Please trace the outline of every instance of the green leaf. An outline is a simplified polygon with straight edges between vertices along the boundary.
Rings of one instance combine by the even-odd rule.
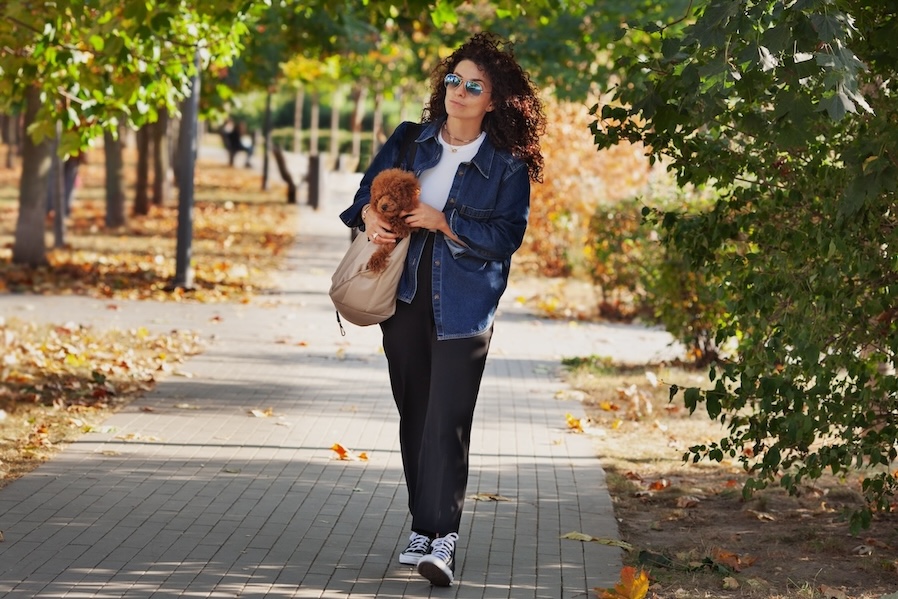
[[[839,19],[832,15],[828,14],[816,14],[810,16],[810,20],[821,41],[828,43],[832,43],[843,37],[844,33],[842,23]]]
[[[435,7],[431,12],[431,18],[435,26],[441,27],[447,24],[456,24],[458,20],[453,4],[447,0],[438,0]]]
[[[850,100],[842,91],[827,97],[819,103],[818,110],[825,110],[831,119],[835,121],[839,121],[845,116],[847,112],[855,112],[853,103]]]
[[[89,39],[91,46],[98,52],[102,52],[105,46],[105,41],[101,36],[97,35],[92,35]]]

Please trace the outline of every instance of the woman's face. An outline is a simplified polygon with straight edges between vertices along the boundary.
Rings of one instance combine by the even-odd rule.
[[[471,119],[482,120],[487,112],[492,110],[492,84],[488,75],[473,62],[469,60],[462,60],[456,66],[453,72],[461,78],[461,83],[457,87],[447,86],[446,91],[445,106],[448,116],[460,119]],[[468,81],[478,83],[484,91],[477,95],[468,90],[466,85]]]

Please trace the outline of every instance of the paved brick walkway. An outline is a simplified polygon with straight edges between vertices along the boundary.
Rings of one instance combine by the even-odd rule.
[[[252,306],[118,302],[119,310],[108,311],[108,302],[76,297],[0,296],[0,315],[102,326],[147,326],[155,330],[191,329],[211,340],[205,352],[186,363],[183,375],[166,378],[151,393],[108,420],[103,432],[89,433],[35,471],[0,490],[0,595],[7,597],[336,597],[581,598],[593,596],[591,588],[616,583],[622,562],[618,548],[559,539],[571,530],[614,539],[618,533],[602,471],[590,437],[566,433],[565,412],[583,413],[576,400],[560,400],[559,357],[596,353],[631,361],[668,353],[666,334],[629,327],[567,324],[540,320],[514,305],[511,290],[497,325],[475,421],[469,494],[498,494],[509,501],[468,501],[462,523],[456,585],[437,589],[396,560],[410,530],[397,438],[398,427],[377,328],[348,327],[341,337],[326,293],[329,277],[350,237],[335,216],[346,200],[336,188],[319,211],[299,206],[300,238],[282,274],[282,292]],[[336,442],[369,456],[368,461],[338,461],[330,447]],[[251,409],[274,410],[269,419],[250,416]]]

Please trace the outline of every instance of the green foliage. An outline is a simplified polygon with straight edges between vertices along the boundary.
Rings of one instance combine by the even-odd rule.
[[[651,51],[619,57],[633,75],[617,92],[616,101],[596,109],[595,137],[600,148],[625,140],[647,144],[656,159],[666,159],[680,184],[713,185],[720,195],[711,207],[696,213],[662,209],[657,215],[659,235],[688,272],[716,290],[710,306],[724,305],[724,312],[701,315],[713,325],[715,344],[734,344],[732,358],[712,370],[713,390],[688,389],[684,398],[690,409],[704,408],[729,427],[726,439],[690,449],[691,459],[738,459],[752,475],[748,492],[774,482],[795,493],[802,481],[854,467],[869,473],[864,488],[870,510],[889,509],[898,482],[888,468],[898,455],[898,382],[892,366],[897,348],[898,222],[894,209],[898,184],[898,122],[893,85],[898,65],[898,6],[873,0],[712,0],[699,5],[695,21],[679,34],[661,29],[651,38]],[[870,524],[867,510],[853,517],[855,528]]]
[[[591,355],[591,356],[582,357],[564,358],[562,361],[563,366],[571,370],[585,370],[595,374],[608,374],[617,371],[618,367],[614,364],[614,359],[608,356]]]
[[[647,252],[651,252],[653,243],[648,229],[642,226],[641,206],[635,202],[622,202],[610,207],[601,204],[592,217],[588,229],[590,243],[589,252],[589,274],[595,285],[601,289],[603,303],[619,303],[623,294],[637,290],[641,280]]]
[[[105,130],[115,130],[121,120],[137,125],[156,119],[157,110],[164,106],[176,112],[178,102],[190,91],[190,80],[195,71],[195,55],[199,51],[202,67],[228,64],[240,47],[238,41],[245,33],[250,4],[239,0],[189,2],[121,2],[109,0],[94,0],[90,2],[11,2],[0,4],[0,47],[18,49],[14,52],[0,52],[0,103],[19,108],[27,87],[38,86],[42,95],[42,107],[29,133],[37,141],[54,136],[57,121],[64,125],[60,153],[73,154],[86,147]]]

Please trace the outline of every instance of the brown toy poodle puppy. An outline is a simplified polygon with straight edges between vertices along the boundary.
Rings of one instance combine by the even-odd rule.
[[[412,229],[400,214],[411,210],[417,206],[419,201],[420,187],[417,179],[413,173],[397,168],[391,168],[380,172],[372,181],[371,185],[370,210],[377,212],[380,218],[388,222],[388,228],[400,239],[409,235]],[[375,273],[383,271],[386,267],[389,260],[389,255],[395,246],[385,245],[379,245],[368,262],[368,268]]]

